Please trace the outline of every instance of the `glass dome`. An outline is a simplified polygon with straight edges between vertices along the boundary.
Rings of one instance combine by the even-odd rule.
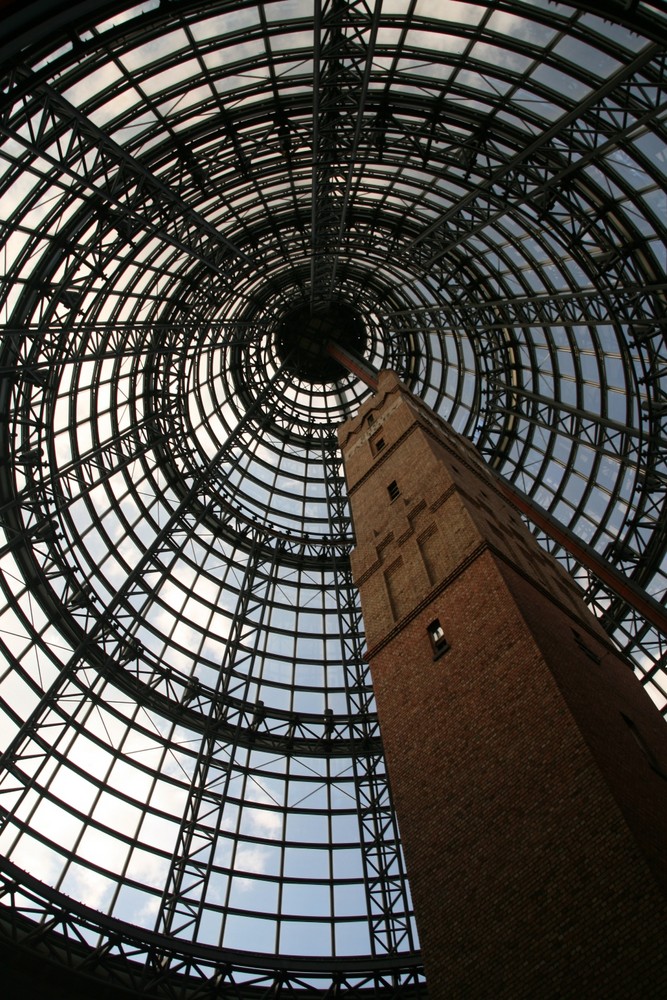
[[[361,354],[374,368],[393,367],[418,395],[476,444],[496,472],[658,602],[664,602],[667,480],[666,71],[667,3],[548,3],[537,0],[357,0],[82,2],[37,1],[7,6],[0,102],[0,497],[2,561],[0,716],[1,934],[32,954],[151,996],[205,996],[226,985],[250,996],[285,987],[300,992],[422,993],[424,986],[409,889],[386,775],[349,555],[353,541],[336,432],[371,390],[319,349],[329,336]],[[537,528],[539,540],[562,560],[662,711],[667,709],[664,635]]]

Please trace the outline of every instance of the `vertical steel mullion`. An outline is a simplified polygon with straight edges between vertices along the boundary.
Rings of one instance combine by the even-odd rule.
[[[311,255],[311,309],[327,308],[331,301],[347,211],[351,196],[355,158],[363,128],[363,115],[372,66],[372,59],[381,13],[381,0],[375,0],[372,18],[368,18],[364,9],[359,20],[355,20],[356,9],[367,5],[354,0],[348,4],[335,0],[316,0],[314,15],[313,155],[312,164]],[[354,36],[356,58],[350,70],[356,75],[353,104],[340,86],[342,75],[341,71],[346,54],[340,47],[347,38],[346,29],[353,29],[359,25],[369,29],[370,37],[361,42],[357,31]],[[346,156],[349,160],[342,193],[334,191],[334,177],[339,164],[341,145],[348,144]],[[349,121],[340,119],[343,112],[349,112]],[[356,65],[363,59],[363,73]]]
[[[217,717],[212,714],[207,720],[190,786],[190,793],[179,832],[164,890],[156,930],[165,933],[179,933],[188,927],[194,928],[195,938],[201,919],[201,912],[211,874],[215,850],[232,770],[232,763],[237,744],[230,744],[229,761],[222,767],[216,759],[216,744],[220,742],[215,733]],[[248,610],[255,596],[257,574],[262,558],[262,549],[256,536],[246,564],[224,657],[220,667],[216,689],[211,701],[214,706],[218,694],[228,688],[228,679],[240,649],[243,631],[247,624]],[[210,773],[217,768],[225,774],[223,790],[211,791]],[[267,589],[274,579],[279,552],[275,549],[268,569]],[[202,891],[198,898],[190,898],[189,893],[200,886]],[[174,928],[174,922],[179,915],[186,922]],[[203,823],[208,817],[214,817],[214,823]],[[268,606],[263,602],[263,615]]]
[[[352,762],[372,954],[396,954],[407,940],[411,949],[415,947],[412,934],[411,909],[397,823],[382,753],[353,756]],[[360,710],[359,724],[363,736],[377,736],[377,724],[369,720],[373,698],[369,680],[369,668],[365,665],[363,624],[356,593],[349,568],[338,566],[334,557],[335,592],[338,611],[347,691],[350,704],[357,700]],[[339,532],[344,519],[349,519],[346,485],[340,473],[340,462],[337,441],[331,436],[322,440],[326,484],[328,492],[331,533]]]

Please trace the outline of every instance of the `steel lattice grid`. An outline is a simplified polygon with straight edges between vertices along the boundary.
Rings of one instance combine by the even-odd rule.
[[[95,6],[70,21],[57,3],[37,3],[39,22],[15,12],[0,114],[2,382],[0,423],[3,598],[0,632],[6,666],[0,678],[5,744],[0,789],[6,890],[16,913],[64,914],[69,896],[100,912],[70,918],[86,941],[113,957],[145,930],[145,965],[206,980],[215,964],[183,965],[173,941],[221,947],[236,976],[258,985],[273,975],[317,987],[418,989],[418,946],[363,651],[363,629],[347,562],[352,537],[334,431],[369,393],[351,374],[323,383],[298,373],[275,337],[281,318],[300,305],[326,310],[346,302],[363,318],[368,361],[397,368],[413,389],[481,449],[493,467],[661,601],[665,591],[665,4],[639,4],[631,21],[596,4],[383,2],[184,3]],[[556,549],[663,711],[665,639],[565,554]],[[12,863],[38,881],[17,896]]]

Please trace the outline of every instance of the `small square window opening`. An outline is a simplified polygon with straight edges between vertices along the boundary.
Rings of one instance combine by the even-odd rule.
[[[392,502],[398,498],[400,494],[400,490],[398,486],[396,481],[392,481],[387,488],[389,497]]]
[[[449,644],[445,636],[444,631],[438,618],[436,618],[427,626],[427,630],[431,643],[434,655],[436,658],[441,655],[449,649]]]

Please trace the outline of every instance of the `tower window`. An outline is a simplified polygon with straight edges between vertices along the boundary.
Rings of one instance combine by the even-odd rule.
[[[385,447],[385,442],[384,437],[380,435],[375,435],[371,440],[371,446],[373,454],[376,455]]]
[[[574,629],[571,629],[576,643],[583,652],[594,662],[599,664],[601,662],[601,658],[591,647],[587,645],[580,633]]]
[[[644,755],[651,768],[662,778],[667,779],[667,775],[660,765],[652,750],[646,742],[633,720],[621,712],[622,718],[629,730],[635,741]]]
[[[444,653],[450,648],[439,619],[435,618],[427,627],[427,630],[433,650],[435,659]]]
[[[392,502],[398,498],[400,494],[400,490],[398,486],[396,481],[392,481],[387,488],[389,497]]]

